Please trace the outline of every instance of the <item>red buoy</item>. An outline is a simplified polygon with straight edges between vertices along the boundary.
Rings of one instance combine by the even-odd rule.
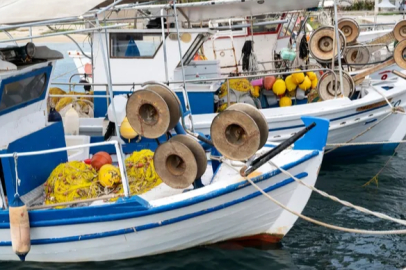
[[[110,155],[106,152],[100,151],[102,152],[98,152],[92,157],[91,162],[92,167],[97,171],[104,165],[107,164],[112,164],[112,159]]]

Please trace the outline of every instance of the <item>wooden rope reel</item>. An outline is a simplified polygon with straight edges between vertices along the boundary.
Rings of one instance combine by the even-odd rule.
[[[359,65],[365,65],[369,63],[370,59],[370,53],[367,46],[361,45],[357,45],[357,47],[354,47],[346,48],[343,55],[345,60],[348,65],[356,64],[358,65],[354,66],[357,70],[363,67]]]
[[[400,42],[401,41],[406,39],[406,20],[401,20],[403,21],[399,21],[395,26],[393,32],[395,39]]]
[[[337,96],[337,97],[351,97],[355,90],[355,85],[353,80],[351,76],[347,73],[343,71],[342,73],[343,77],[343,82],[340,81],[339,71],[335,71],[337,79],[337,87],[335,87],[336,82],[332,72],[327,72],[323,74],[319,81],[318,85],[317,90],[319,97],[323,100],[328,100],[333,99]],[[341,89],[340,84],[343,83],[343,87],[344,93],[341,93]],[[337,91],[337,95],[334,93]]]
[[[310,53],[315,60],[321,63],[327,63],[332,61],[333,57],[337,59],[338,53],[336,44],[333,46],[333,41],[336,42],[334,36],[335,36],[334,27],[329,26],[325,26],[319,28],[311,35],[309,43],[309,47]],[[341,55],[344,50],[346,46],[345,35],[338,29],[339,33],[341,47],[340,49]],[[334,46],[334,55],[333,52],[333,48]]]
[[[261,112],[251,105],[242,103],[238,103],[232,105],[224,111],[216,116],[213,121],[211,127],[211,137],[214,145],[219,152],[227,158],[233,160],[245,160],[251,157],[261,148],[265,145],[268,137],[268,127],[266,119]]]
[[[365,79],[365,77],[370,75],[380,70],[388,67],[394,64],[396,64],[403,69],[406,69],[406,40],[403,40],[398,43],[394,49],[393,58],[390,59],[380,64],[374,66],[363,71],[359,73],[353,77],[354,82],[358,85],[359,84]]]
[[[145,86],[143,89],[135,91],[128,99],[126,110],[128,122],[134,130],[136,132],[142,136],[148,138],[157,138],[163,135],[169,130],[174,128],[179,121],[181,116],[180,105],[180,101],[172,91],[165,85],[158,83],[152,83]]]
[[[404,69],[406,69],[406,59],[405,61],[406,55],[406,40],[402,40],[404,41],[401,41],[396,45],[393,56],[396,64],[401,68]]]
[[[169,140],[169,141],[162,144],[156,149],[154,156],[154,165],[157,173],[164,183],[173,188],[182,189],[189,187],[194,181],[202,176],[206,170],[207,166],[207,159],[206,154],[202,146],[194,139],[186,135],[176,135]]]
[[[342,32],[344,35],[346,39],[346,43],[350,43],[355,42],[358,37],[360,33],[359,25],[358,24],[354,19],[348,18],[343,18],[339,20],[338,21],[338,27]]]

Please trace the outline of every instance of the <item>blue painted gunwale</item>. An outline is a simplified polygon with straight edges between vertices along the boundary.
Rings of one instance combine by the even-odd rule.
[[[254,198],[263,195],[259,190],[255,192],[235,200],[220,205],[195,212],[174,218],[169,219],[158,222],[141,225],[128,228],[111,231],[81,235],[57,238],[53,238],[37,239],[31,240],[31,245],[38,245],[51,244],[71,242],[89,240],[109,237],[132,233],[143,231],[176,223],[197,217],[220,210],[227,208]],[[287,185],[294,182],[293,178],[288,178],[278,183],[263,189],[266,193],[277,189]],[[304,172],[295,175],[295,177],[301,179],[308,176],[308,174]],[[0,241],[0,246],[10,246],[12,245],[11,241]]]
[[[192,205],[218,197],[246,187],[251,185],[248,181],[242,181],[214,191],[181,201],[160,206],[147,208],[145,207],[135,207],[125,202],[118,202],[108,205],[85,207],[60,209],[38,210],[29,212],[31,227],[41,227],[67,225],[113,221],[132,218],[145,216],[172,210]],[[283,169],[288,170],[301,164],[319,155],[320,151],[314,150],[297,160],[282,166]],[[9,229],[9,214],[7,210],[0,211],[0,229]],[[252,179],[255,182],[263,181],[282,173],[278,169],[263,174]],[[139,196],[134,196],[141,200]]]
[[[390,105],[386,104],[385,105],[360,112],[355,113],[339,117],[331,119],[328,120],[331,122],[341,120],[350,117],[355,116],[361,114],[368,113],[368,112],[376,110]],[[285,127],[270,129],[269,130],[270,132],[284,130],[292,129],[296,128],[305,127],[305,125],[301,124],[303,125],[297,125],[293,126]]]

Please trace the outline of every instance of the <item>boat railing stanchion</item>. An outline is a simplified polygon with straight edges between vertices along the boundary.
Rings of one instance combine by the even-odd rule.
[[[186,82],[184,66],[182,51],[181,44],[179,26],[177,14],[176,4],[176,0],[174,0],[172,4],[173,10],[174,12],[175,24],[177,35],[179,54],[181,66],[182,79],[183,83],[183,89],[182,87],[183,92],[184,100],[186,110],[185,114],[186,113],[190,121],[190,128],[192,133],[194,133],[194,126],[191,107],[190,108],[190,104],[186,87]],[[185,125],[183,129],[187,130]],[[184,115],[182,115],[183,119]]]
[[[338,30],[338,25],[337,6],[337,0],[334,0],[334,14],[335,20],[334,24],[335,36],[337,44],[337,53],[339,72],[339,76],[340,82],[343,82],[343,78],[341,60],[341,54],[340,50],[341,46],[341,43]],[[343,83],[340,83],[340,89],[342,95],[344,92],[343,87]],[[333,53],[334,55],[334,51],[333,49]],[[337,89],[337,84],[336,87]]]
[[[99,30],[99,42],[101,49],[101,53],[106,74],[108,89],[109,94],[111,102],[114,118],[114,125],[116,130],[117,138],[119,142],[120,147],[117,153],[117,157],[119,161],[119,167],[120,165],[120,160],[123,161],[124,159],[124,153],[122,147],[123,142],[120,135],[120,132],[117,121],[118,119],[117,117],[115,105],[113,101],[114,96],[113,94],[111,74],[110,63],[110,58],[107,47],[105,51],[104,42],[102,36],[101,30]],[[99,12],[95,16],[96,23],[98,28],[100,28],[100,22],[98,16]],[[105,37],[106,46],[108,46],[108,39],[107,30],[106,28],[104,33]],[[127,175],[125,166],[122,166],[123,175]],[[127,185],[127,191],[128,193],[129,188]],[[129,193],[125,194],[128,198]],[[126,184],[128,185],[128,181]]]
[[[230,107],[230,90],[229,79],[227,79],[227,107]]]
[[[168,70],[167,57],[166,42],[165,31],[164,14],[164,9],[162,9],[160,10],[161,18],[161,23],[162,35],[163,49],[164,59],[165,75],[165,79],[167,84],[169,85]]]

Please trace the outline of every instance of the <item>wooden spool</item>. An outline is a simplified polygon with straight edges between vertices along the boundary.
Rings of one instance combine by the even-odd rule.
[[[205,172],[207,168],[207,159],[206,154],[203,148],[200,144],[200,143],[191,137],[186,135],[177,135],[173,137],[168,141],[176,141],[182,143],[188,147],[192,152],[194,155],[197,165],[198,170],[197,171],[196,179],[199,179]]]
[[[354,66],[357,70],[358,69],[362,68],[362,66],[357,66],[360,65],[365,65],[369,63],[370,57],[370,53],[367,47],[365,46],[361,46],[359,47],[347,48],[344,52],[344,58],[347,64],[351,65],[352,64],[357,64],[358,65]]]
[[[322,63],[327,63],[332,61],[333,57],[337,59],[338,52],[336,44],[333,46],[333,40],[335,43],[335,35],[334,28],[329,26],[325,26],[319,28],[311,35],[309,43],[309,47],[310,53],[315,60]],[[341,54],[344,50],[346,45],[345,37],[343,33],[339,29],[339,33],[341,48],[340,47]],[[334,46],[334,55],[333,52],[333,48]]]
[[[355,42],[358,37],[360,33],[359,25],[358,24],[354,19],[348,18],[343,18],[338,21],[338,27],[342,32],[344,35],[346,39],[346,42],[349,43]]]
[[[198,174],[198,165],[196,159],[192,150],[183,143],[176,140],[171,140],[162,144],[157,148],[153,159],[156,172],[165,184],[173,188],[182,189],[189,187],[195,180]]]
[[[30,242],[30,228],[29,217],[27,207],[25,205],[18,207],[9,207],[10,232],[11,236],[11,241],[13,250],[20,259],[20,260],[24,261],[26,256],[30,250],[31,245]]]
[[[221,113],[216,116],[211,125],[211,137],[214,145],[219,152],[227,158],[233,160],[245,160],[253,156],[266,142],[268,135],[268,127],[265,119],[263,115],[251,105],[240,103],[238,103],[231,106]]]
[[[343,77],[343,82],[340,81],[339,71],[335,71],[338,85],[336,90],[335,83],[335,78],[332,72],[328,72],[324,73],[321,77],[317,88],[318,96],[323,100],[327,100],[334,99],[336,95],[335,94],[335,90],[337,93],[337,97],[351,97],[355,90],[355,85],[353,80],[351,76],[347,73],[343,71],[342,73]],[[341,93],[341,89],[340,84],[343,83],[343,87],[344,93]]]
[[[406,69],[406,63],[405,59],[406,53],[406,40],[404,40],[399,42],[395,48],[394,53],[392,58],[380,64],[376,65],[361,72],[354,76],[353,79],[356,85],[360,84],[365,78],[365,77],[370,75],[378,71],[379,70],[386,68],[396,63],[397,65],[403,69]]]
[[[405,61],[406,54],[406,40],[402,40],[404,41],[400,41],[395,48],[393,57],[397,65],[403,69],[406,69],[406,59]]]
[[[180,107],[180,103],[176,96],[172,93],[170,89],[160,84],[157,83],[148,85],[141,90],[138,90],[131,95],[128,100],[126,109],[127,117],[129,123],[136,133],[147,138],[157,138],[161,136],[171,129],[175,127],[181,116]]]
[[[406,39],[406,20],[401,20],[403,21],[399,21],[395,26],[393,32],[395,39],[400,42]]]

